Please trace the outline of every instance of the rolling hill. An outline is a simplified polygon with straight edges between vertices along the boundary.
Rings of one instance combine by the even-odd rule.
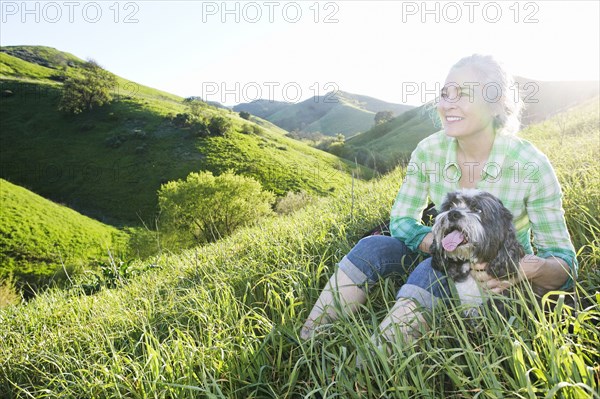
[[[388,122],[378,125],[367,131],[357,135],[347,140],[342,148],[338,150],[338,154],[349,159],[356,159],[361,165],[367,165],[381,172],[386,172],[392,169],[400,163],[408,160],[412,151],[422,139],[440,129],[440,123],[434,108],[428,105],[424,105],[408,111]]]
[[[237,173],[254,177],[266,188],[279,195],[302,190],[323,195],[350,185],[353,165],[349,162],[286,137],[284,131],[258,118],[246,121],[230,110],[220,109],[202,102],[200,116],[206,119],[221,117],[230,122],[231,127],[224,137],[199,137],[185,127],[178,127],[173,121],[177,114],[190,112],[182,98],[117,77],[118,85],[115,89],[115,101],[108,105],[77,115],[66,115],[57,111],[63,70],[78,67],[83,61],[74,56],[48,47],[30,46],[12,46],[0,48],[0,119],[2,123],[2,138],[0,177],[27,188],[45,197],[64,204],[84,214],[114,225],[139,225],[143,221],[153,227],[157,206],[156,192],[164,182],[185,178],[190,172],[206,170],[219,174],[230,169]],[[362,176],[368,177],[369,171],[364,168]]]
[[[370,97],[339,91],[335,91],[322,96],[316,96],[296,104],[264,100],[257,100],[250,103],[240,104],[233,108],[236,112],[245,111],[268,120],[288,131],[319,132],[325,135],[335,135],[340,133],[347,137],[366,131],[374,125],[374,115],[380,111],[391,111],[397,116],[412,108],[411,106],[390,103]]]
[[[107,263],[109,251],[116,256],[126,250],[127,233],[82,215],[73,210],[45,199],[38,195],[0,178],[0,281],[13,273],[22,290],[28,292],[27,284],[37,290],[52,281],[63,281],[65,270],[72,274],[90,268],[90,264],[100,262]]]

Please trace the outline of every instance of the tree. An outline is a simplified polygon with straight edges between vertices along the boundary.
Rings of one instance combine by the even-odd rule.
[[[183,103],[186,104],[191,114],[197,117],[202,117],[202,111],[207,105],[202,99],[201,97],[193,96],[184,99]]]
[[[208,127],[209,131],[212,136],[225,136],[227,132],[231,129],[232,123],[229,119],[221,116],[214,116],[210,121]]]
[[[113,74],[105,70],[95,60],[89,60],[80,68],[71,68],[67,74],[63,84],[62,93],[59,105],[59,110],[70,113],[78,114],[86,110],[92,110],[94,106],[101,106],[112,101],[112,91],[116,85],[116,79]]]
[[[249,177],[235,175],[231,170],[216,177],[210,172],[191,173],[185,180],[174,181],[164,184],[158,192],[159,204],[161,211],[161,228],[166,235],[180,244],[189,245],[215,241],[230,234],[239,227],[252,224],[266,216],[272,214],[271,206],[274,202],[274,193],[263,191],[259,182]]]
[[[245,111],[240,111],[239,114],[240,117],[246,120],[249,120],[251,115],[251,114]]]
[[[381,111],[376,113],[374,120],[375,120],[375,124],[378,125],[386,122],[393,119],[394,115],[392,111]]]

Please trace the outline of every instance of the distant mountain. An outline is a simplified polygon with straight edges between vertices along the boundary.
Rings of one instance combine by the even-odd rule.
[[[206,101],[207,104],[219,108],[227,110],[230,110],[231,108],[220,103],[221,102],[213,101]]]
[[[237,105],[233,107],[233,111],[240,112],[244,111],[261,118],[266,119],[273,114],[285,108],[293,106],[293,103],[262,99],[258,99],[253,101],[249,103],[242,103]]]
[[[153,227],[157,211],[157,191],[164,182],[185,178],[191,172],[210,171],[217,175],[227,170],[255,178],[267,189],[278,195],[303,190],[313,194],[326,195],[351,183],[353,163],[286,137],[286,132],[257,116],[245,121],[230,109],[220,109],[201,102],[198,111],[207,121],[219,117],[231,124],[224,136],[202,135],[176,123],[176,115],[191,112],[181,97],[154,89],[117,77],[118,85],[115,89],[115,100],[110,104],[76,115],[66,115],[57,110],[61,92],[63,71],[80,67],[84,61],[74,56],[49,47],[31,46],[0,47],[0,160],[0,177],[101,221],[115,225],[140,225],[142,221]],[[362,176],[368,177],[370,172],[364,168]]]
[[[522,123],[525,127],[530,124],[542,121],[557,113],[565,110],[582,103],[588,99],[598,96],[600,92],[599,81],[538,81],[517,76],[516,81],[521,92],[521,97],[524,102],[524,110],[522,116]]]
[[[412,106],[390,103],[370,97],[341,91],[334,91],[322,96],[316,96],[299,103],[295,104],[265,100],[257,100],[250,103],[240,104],[234,107],[234,111],[245,111],[265,119],[288,131],[317,132],[327,135],[335,135],[341,132],[345,137],[350,137],[358,133],[363,132],[373,127],[375,114],[380,111],[390,111],[397,116],[408,110],[413,108]]]

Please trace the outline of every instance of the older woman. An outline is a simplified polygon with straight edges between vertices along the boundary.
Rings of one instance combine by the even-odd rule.
[[[397,302],[379,327],[380,337],[390,341],[398,330],[408,340],[427,326],[421,312],[433,307],[436,302],[447,300],[450,292],[446,277],[433,269],[429,257],[414,267],[422,255],[427,256],[432,242],[431,228],[420,223],[422,213],[430,200],[438,207],[447,193],[463,188],[475,188],[492,193],[512,212],[518,238],[526,253],[519,263],[520,279],[527,279],[538,293],[571,288],[577,265],[574,249],[565,224],[560,187],[548,158],[528,142],[514,135],[519,127],[520,102],[514,90],[514,81],[492,57],[475,55],[462,59],[450,69],[436,107],[444,129],[422,140],[412,154],[405,178],[391,211],[390,236],[373,236],[362,239],[340,262],[336,271],[325,287],[309,315],[300,333],[302,338],[309,339],[317,326],[339,317],[333,302],[338,301],[344,311],[350,312],[366,301],[365,287],[392,273],[404,273],[408,278],[397,294]],[[484,270],[486,264],[472,264],[471,273],[484,289],[499,293],[515,282],[492,278]],[[533,247],[530,237],[533,232]]]

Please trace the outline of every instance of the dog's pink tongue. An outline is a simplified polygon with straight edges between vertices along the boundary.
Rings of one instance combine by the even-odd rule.
[[[449,252],[453,251],[463,242],[464,238],[463,234],[459,231],[455,230],[445,236],[442,240],[442,245],[445,250]]]

